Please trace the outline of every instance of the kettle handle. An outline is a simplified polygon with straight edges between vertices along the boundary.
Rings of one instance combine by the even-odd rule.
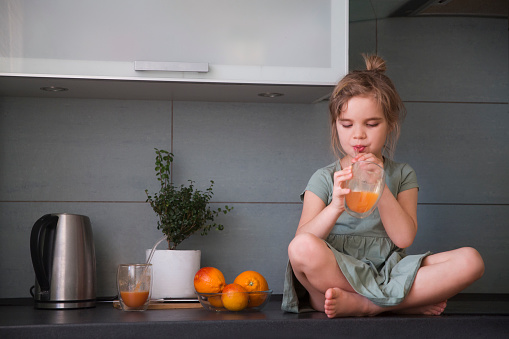
[[[31,256],[34,269],[37,281],[39,284],[41,291],[48,291],[50,288],[49,276],[45,270],[43,262],[43,258],[41,252],[41,236],[44,230],[49,226],[58,222],[58,216],[53,216],[50,214],[46,214],[37,220],[34,225],[31,232],[30,243]]]

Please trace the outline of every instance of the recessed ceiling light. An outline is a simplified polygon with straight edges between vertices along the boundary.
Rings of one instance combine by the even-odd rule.
[[[41,87],[40,89],[44,91],[53,92],[57,92],[68,91],[68,88],[53,86],[48,86],[46,87]]]
[[[272,98],[279,97],[284,95],[283,93],[269,92],[262,92],[264,93],[260,93],[257,95],[263,97]]]

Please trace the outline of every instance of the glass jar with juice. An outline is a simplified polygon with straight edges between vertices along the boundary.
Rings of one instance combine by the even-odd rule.
[[[364,218],[370,215],[375,209],[385,186],[385,173],[382,167],[375,163],[367,161],[357,161],[352,166],[352,170],[353,178],[345,182],[345,188],[351,189],[350,193],[345,196],[345,207],[348,214],[357,218]]]

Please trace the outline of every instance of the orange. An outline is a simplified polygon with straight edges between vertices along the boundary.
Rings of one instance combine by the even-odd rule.
[[[225,280],[224,276],[222,272],[216,268],[212,267],[203,267],[195,273],[194,282],[194,286],[196,291],[200,293],[221,293],[225,285]]]
[[[267,291],[269,289],[268,284],[264,276],[259,273],[255,271],[245,271],[237,276],[233,282],[236,283],[243,287],[249,292]],[[261,293],[250,293],[249,298],[249,306],[252,307],[259,306],[265,301],[266,295]]]
[[[257,291],[265,291],[269,289],[268,284],[264,276],[259,273],[255,271],[245,271],[237,276],[233,282],[240,285],[245,288],[248,292]]]
[[[211,305],[212,306],[218,308],[224,307],[222,302],[221,297],[220,295],[214,295],[216,296],[212,296],[208,297],[208,300]]]
[[[225,286],[223,290],[221,300],[225,308],[231,311],[238,311],[242,310],[248,306],[249,298],[247,292],[243,287],[236,283],[232,283]]]

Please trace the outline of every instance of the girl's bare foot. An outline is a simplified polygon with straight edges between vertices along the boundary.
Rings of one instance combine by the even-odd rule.
[[[382,308],[372,303],[367,299],[359,294],[347,292],[339,288],[330,288],[326,291],[325,296],[324,311],[329,318],[355,316],[370,316],[375,315],[381,312]]]
[[[402,314],[426,315],[432,315],[436,316],[441,315],[444,311],[447,305],[447,301],[445,301],[435,304],[418,307],[405,309],[394,311],[395,313]]]
[[[339,288],[330,288],[325,292],[324,313],[330,318],[338,317],[361,316],[373,316],[383,312],[390,311],[400,314],[429,315],[437,316],[443,313],[447,305],[447,301],[440,302],[435,304],[411,308],[407,308],[398,310],[393,309],[398,307],[383,308],[374,304],[366,298],[358,294],[345,291]]]

